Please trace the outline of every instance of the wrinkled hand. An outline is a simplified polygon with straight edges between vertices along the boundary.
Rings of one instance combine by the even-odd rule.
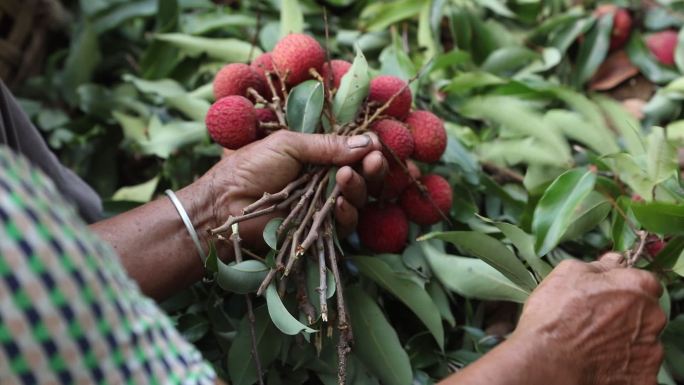
[[[557,364],[567,366],[571,376],[577,376],[572,383],[609,385],[628,384],[655,385],[657,373],[663,358],[663,352],[658,337],[666,323],[666,318],[658,303],[658,299],[662,292],[662,287],[653,275],[643,270],[622,268],[620,255],[611,252],[598,261],[589,264],[573,260],[563,261],[543,282],[526,303],[514,336],[531,341],[541,339],[546,341],[548,356],[559,354]]]
[[[333,135],[305,134],[288,131],[279,131],[264,139],[251,144],[236,151],[226,152],[226,156],[202,177],[212,190],[214,206],[213,211],[216,225],[221,224],[231,215],[240,215],[243,208],[261,197],[264,192],[276,193],[298,177],[304,165],[309,164],[342,166],[337,170],[336,181],[342,190],[335,206],[335,215],[338,233],[345,235],[354,230],[358,216],[358,211],[366,202],[366,181],[377,182],[381,180],[387,167],[386,162],[382,155],[380,142],[373,133],[351,137]],[[284,213],[275,213],[271,215],[252,219],[240,223],[240,235],[249,246],[257,247],[263,243],[262,235],[263,229],[270,219],[280,216],[285,217]],[[351,167],[357,166],[358,171]]]

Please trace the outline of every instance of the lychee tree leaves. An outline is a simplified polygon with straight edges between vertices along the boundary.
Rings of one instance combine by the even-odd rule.
[[[298,0],[282,0],[280,7],[280,37],[282,38],[291,33],[301,33],[304,28],[304,17]]]
[[[273,250],[277,250],[277,230],[280,225],[283,221],[283,218],[272,218],[267,224],[264,228],[263,233],[263,238],[267,245]]]
[[[583,168],[578,168],[567,171],[560,176],[547,188],[535,209],[532,224],[532,229],[536,239],[535,249],[538,255],[546,255],[558,244],[570,223],[576,210],[593,189],[597,179],[596,172]]]
[[[246,314],[240,323],[236,336],[230,347],[227,361],[228,373],[232,384],[239,385],[253,385],[257,380],[257,376],[253,356],[249,353],[252,351],[251,336],[248,317]],[[257,349],[262,367],[267,368],[274,362],[280,351],[283,340],[282,334],[277,330],[269,319],[266,306],[262,306],[254,310],[255,320],[255,334],[257,345]]]
[[[306,133],[313,133],[319,124],[324,102],[324,89],[323,84],[315,80],[309,80],[300,84],[293,88],[288,97],[287,102],[286,113],[288,125],[291,130]]]
[[[608,54],[613,23],[613,15],[607,14],[599,18],[580,46],[575,71],[575,81],[577,85],[582,85],[593,76]]]
[[[472,255],[479,258],[496,269],[518,286],[528,292],[531,292],[537,286],[537,282],[516,255],[500,241],[484,233],[473,231],[453,231],[451,232],[441,232],[431,233],[419,238],[419,240],[438,239],[446,241],[455,245],[468,255]]]
[[[623,196],[616,200],[617,207],[613,212],[611,226],[611,236],[613,243],[613,249],[616,251],[626,251],[631,247],[636,239],[636,235],[633,229],[629,225],[629,223],[636,224],[637,222],[631,209],[631,199],[627,197]]]
[[[537,275],[541,279],[545,278],[551,271],[552,267],[538,256],[535,252],[534,248],[535,240],[533,236],[527,233],[518,227],[512,224],[502,222],[494,223],[501,231],[507,239],[509,239],[518,251],[519,255],[525,260],[530,267]]]
[[[423,242],[422,245],[425,256],[433,274],[441,283],[444,287],[465,297],[484,300],[502,300],[523,303],[529,295],[527,291],[514,283],[490,265],[479,259],[447,254],[428,242]]]
[[[266,291],[266,297],[268,312],[272,321],[281,332],[288,335],[295,335],[301,332],[312,333],[316,332],[316,330],[312,329],[301,323],[297,319],[292,316],[283,303],[278,293],[274,283],[272,283]]]
[[[561,241],[577,239],[594,228],[607,217],[611,209],[611,204],[602,194],[592,191],[582,202],[577,208],[574,213],[570,224],[562,236]]]
[[[368,71],[368,64],[362,51],[357,47],[356,52],[356,56],[348,72],[342,77],[338,91],[336,92],[333,104],[333,111],[337,124],[343,125],[354,120],[357,115],[359,108],[368,94],[370,79]]]
[[[445,291],[441,285],[437,280],[431,280],[426,286],[426,288],[435,305],[436,305],[439,310],[441,316],[452,328],[456,326],[456,321],[452,312],[450,304],[449,299]]]
[[[684,27],[678,32],[678,40],[677,45],[675,49],[675,63],[680,73],[684,71]]]
[[[647,138],[647,160],[646,164],[649,177],[654,184],[658,184],[676,175],[679,171],[679,166],[677,160],[677,156],[675,148],[667,141],[663,127],[653,127],[652,131]]]
[[[654,233],[665,235],[679,235],[684,234],[684,206],[680,204],[675,204],[658,202],[644,203],[638,203],[634,202],[632,205],[632,210],[639,223],[647,230]]]
[[[415,315],[423,322],[430,332],[441,349],[444,349],[444,330],[441,322],[439,310],[425,289],[413,281],[402,277],[397,274],[383,261],[374,257],[360,256],[354,256],[353,259],[362,274],[372,280],[377,284],[395,296],[403,303],[412,310]]]
[[[259,286],[268,273],[269,268],[264,264],[257,260],[246,260],[242,262],[226,264],[217,258],[216,261],[218,265],[218,274],[216,279],[219,286],[224,290],[240,294],[255,293]]]
[[[260,49],[247,42],[238,39],[230,38],[211,38],[195,36],[179,33],[156,34],[155,38],[168,43],[179,48],[185,54],[191,57],[196,57],[200,55],[205,54],[213,59],[229,62],[247,62],[252,58],[256,57],[262,53]]]
[[[411,385],[413,376],[409,358],[402,346],[395,330],[387,320],[376,302],[358,286],[353,286],[346,289],[345,296],[354,335],[354,353],[374,375],[378,377],[383,384],[400,385]]]

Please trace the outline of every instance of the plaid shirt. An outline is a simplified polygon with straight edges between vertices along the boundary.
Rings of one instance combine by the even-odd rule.
[[[0,146],[0,384],[214,384],[215,373],[195,348],[181,337],[170,320],[153,301],[145,297],[127,276],[114,252],[93,234],[58,193],[49,179],[5,147]]]

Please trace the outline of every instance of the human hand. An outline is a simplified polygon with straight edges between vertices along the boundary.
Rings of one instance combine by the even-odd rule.
[[[535,291],[525,305],[517,328],[512,337],[520,343],[541,343],[544,348],[544,366],[564,369],[572,384],[596,384],[607,385],[628,384],[657,385],[656,377],[663,358],[663,352],[658,338],[667,320],[657,301],[663,289],[654,275],[642,270],[622,268],[620,254],[610,253],[597,262],[585,263],[573,260],[564,261],[549,275]]]
[[[380,182],[387,167],[381,152],[381,144],[373,133],[351,137],[333,135],[305,134],[283,130],[235,151],[227,152],[222,160],[218,163],[201,178],[201,182],[209,188],[213,209],[214,224],[221,224],[230,216],[240,215],[243,208],[260,198],[264,192],[274,193],[279,191],[299,175],[303,166],[309,164],[342,166],[337,170],[336,181],[341,189],[341,195],[334,206],[338,232],[343,236],[354,230],[358,217],[358,211],[366,202],[366,182]],[[247,245],[257,247],[263,243],[262,234],[264,226],[274,217],[285,216],[284,213],[275,213],[245,221],[240,223],[240,236]],[[358,171],[354,170],[350,165],[358,164]]]

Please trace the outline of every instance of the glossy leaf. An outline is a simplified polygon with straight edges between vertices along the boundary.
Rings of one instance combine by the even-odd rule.
[[[485,300],[504,300],[522,303],[526,300],[529,294],[525,289],[521,288],[511,281],[498,271],[480,259],[469,258],[446,254],[425,241],[423,248],[427,260],[433,273],[444,287],[457,293],[467,298],[473,298]]]
[[[408,355],[404,350],[395,331],[374,300],[359,287],[354,286],[347,289],[345,295],[346,300],[354,334],[354,352],[371,372],[380,379],[381,383],[397,385],[411,385],[413,376]]]
[[[324,87],[319,81],[313,80],[308,80],[296,86],[289,94],[287,101],[287,109],[286,114],[288,124],[291,130],[306,133],[313,133],[319,124],[324,102]]]
[[[534,237],[513,224],[499,222],[494,224],[500,229],[507,239],[511,241],[518,251],[518,252],[525,260],[535,273],[542,279],[546,277],[551,272],[552,268],[549,264],[544,261],[535,253],[534,246],[535,242]]]
[[[636,238],[635,229],[630,226],[635,226],[637,222],[631,210],[631,200],[627,197],[619,197],[616,203],[617,207],[613,212],[611,231],[611,235],[613,242],[613,249],[616,251],[625,251],[631,248]]]
[[[654,184],[658,184],[675,175],[679,172],[679,167],[676,150],[667,140],[663,128],[659,127],[654,127],[647,138],[647,171],[650,179]]]
[[[613,23],[613,19],[612,15],[605,15],[600,17],[581,45],[579,49],[575,72],[576,72],[576,80],[577,84],[583,84],[592,77],[606,57],[608,53]]]
[[[415,315],[422,321],[431,333],[441,349],[444,347],[444,331],[439,314],[439,310],[423,287],[419,286],[414,282],[401,277],[397,274],[383,261],[374,257],[356,256],[352,259],[358,267],[361,273],[395,296],[408,307],[412,310]]]
[[[451,309],[449,299],[445,291],[440,284],[435,280],[433,280],[428,283],[426,287],[429,294],[435,304],[439,310],[441,317],[453,328],[456,324],[455,318]]]
[[[231,344],[228,353],[227,365],[231,383],[237,385],[253,385],[257,380],[257,375],[254,361],[251,354],[252,348],[251,335],[248,318],[246,314],[240,323],[237,334]],[[283,341],[282,336],[270,320],[267,311],[266,306],[262,306],[254,310],[255,318],[255,336],[260,362],[263,367],[268,367],[275,361]]]
[[[632,209],[636,218],[645,229],[651,232],[659,234],[668,235],[684,234],[684,206],[680,204],[675,204],[655,202],[649,203],[632,203]]]
[[[263,238],[267,245],[273,250],[277,250],[277,236],[276,232],[278,228],[283,221],[283,218],[272,218],[267,224],[264,228],[263,233]]]
[[[250,57],[250,53],[254,58],[263,52],[260,49],[252,46],[250,43],[240,40],[231,38],[211,38],[201,37],[177,33],[156,34],[156,39],[166,42],[176,47],[189,56],[194,57],[205,54],[211,58],[221,60],[227,62],[247,62]]]
[[[447,241],[457,246],[467,254],[475,256],[479,258],[496,269],[518,286],[530,292],[538,285],[532,276],[515,254],[510,250],[500,241],[490,236],[483,233],[472,231],[453,231],[451,232],[445,232],[431,233],[421,237],[419,240],[438,239]]]
[[[535,210],[532,225],[532,230],[536,237],[535,249],[539,255],[544,255],[551,251],[560,240],[567,227],[571,222],[573,213],[593,189],[596,181],[596,173],[589,170],[583,169],[573,169],[563,174],[550,185],[540,200]]]
[[[218,267],[217,283],[224,290],[241,294],[256,292],[259,286],[268,272],[268,267],[261,262],[256,260],[248,260],[238,263],[233,262],[229,264],[225,264],[219,259],[217,259]]]
[[[643,37],[638,31],[634,30],[631,34],[631,37],[626,48],[631,62],[639,68],[642,74],[648,78],[651,81],[658,84],[663,84],[676,79],[679,75],[677,72],[659,63],[652,55],[646,45]]]
[[[611,209],[610,202],[600,194],[596,192],[592,192],[586,197],[576,209],[571,219],[570,224],[563,234],[562,241],[575,239],[583,235],[593,229],[608,216]]]
[[[298,0],[282,0],[280,6],[280,37],[282,38],[291,33],[302,33],[304,26],[304,17]]]
[[[278,293],[274,283],[272,283],[266,291],[266,298],[268,310],[271,319],[278,329],[285,334],[290,335],[295,335],[301,332],[314,333],[317,331],[301,323],[297,319],[292,316],[283,303]]]
[[[341,125],[353,121],[356,117],[360,107],[368,93],[370,79],[368,69],[368,64],[361,50],[357,47],[357,53],[352,65],[346,74],[342,77],[339,89],[336,93],[333,104],[333,111],[337,124]]]

